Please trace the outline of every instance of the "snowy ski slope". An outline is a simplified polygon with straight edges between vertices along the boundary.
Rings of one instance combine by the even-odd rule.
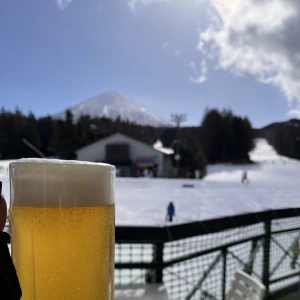
[[[116,225],[161,225],[165,223],[165,215],[166,207],[171,200],[175,203],[176,211],[176,224],[195,220],[212,218],[220,216],[231,215],[247,212],[258,211],[273,208],[296,207],[300,206],[300,162],[279,156],[269,144],[263,139],[257,139],[255,149],[251,154],[251,158],[257,163],[253,165],[238,166],[226,165],[216,165],[208,167],[208,175],[203,181],[176,179],[118,178],[116,184]],[[7,168],[10,161],[0,161],[0,178],[3,182],[3,193],[9,200],[9,184]],[[241,177],[243,170],[248,170],[249,185],[241,185]],[[183,183],[193,183],[195,188],[182,188]]]

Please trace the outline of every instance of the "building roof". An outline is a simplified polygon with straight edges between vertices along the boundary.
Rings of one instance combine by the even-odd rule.
[[[99,144],[108,140],[114,137],[118,136],[126,139],[129,141],[134,141],[142,144],[147,146],[151,148],[151,147],[155,150],[164,154],[169,155],[174,153],[173,149],[163,148],[165,147],[158,147],[162,145],[161,141],[160,144],[157,144],[157,142],[152,146],[146,143],[128,136],[124,134],[120,133],[116,133],[109,136],[99,140],[91,144],[85,146],[77,150],[76,152],[78,152],[89,147]]]
[[[169,148],[163,147],[163,143],[159,140],[157,140],[153,145],[153,147],[154,149],[163,153],[167,155],[171,155],[174,154],[174,150],[171,148]]]

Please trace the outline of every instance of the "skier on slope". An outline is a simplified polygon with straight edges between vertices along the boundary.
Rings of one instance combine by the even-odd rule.
[[[169,222],[172,222],[173,220],[174,215],[175,217],[175,208],[173,202],[170,202],[167,208],[167,217]]]
[[[245,184],[245,183],[249,184],[248,176],[247,171],[244,171],[242,177],[242,183]]]

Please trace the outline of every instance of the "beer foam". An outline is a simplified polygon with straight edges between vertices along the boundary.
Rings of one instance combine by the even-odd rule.
[[[72,161],[45,159],[21,159],[10,164],[11,199],[12,205],[34,207],[82,207],[106,205],[114,204],[114,197],[115,167],[108,164],[76,161]]]

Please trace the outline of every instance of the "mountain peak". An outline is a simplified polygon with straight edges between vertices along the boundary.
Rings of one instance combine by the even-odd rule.
[[[81,115],[88,115],[92,117],[106,117],[114,120],[118,118],[125,121],[127,120],[131,122],[134,122],[140,125],[149,125],[155,127],[160,127],[171,126],[168,122],[162,118],[156,115],[144,106],[132,99],[118,92],[114,91],[110,91],[87,99],[68,108],[73,113],[75,121],[79,119]],[[64,118],[66,109],[65,110],[55,115],[56,118]]]

